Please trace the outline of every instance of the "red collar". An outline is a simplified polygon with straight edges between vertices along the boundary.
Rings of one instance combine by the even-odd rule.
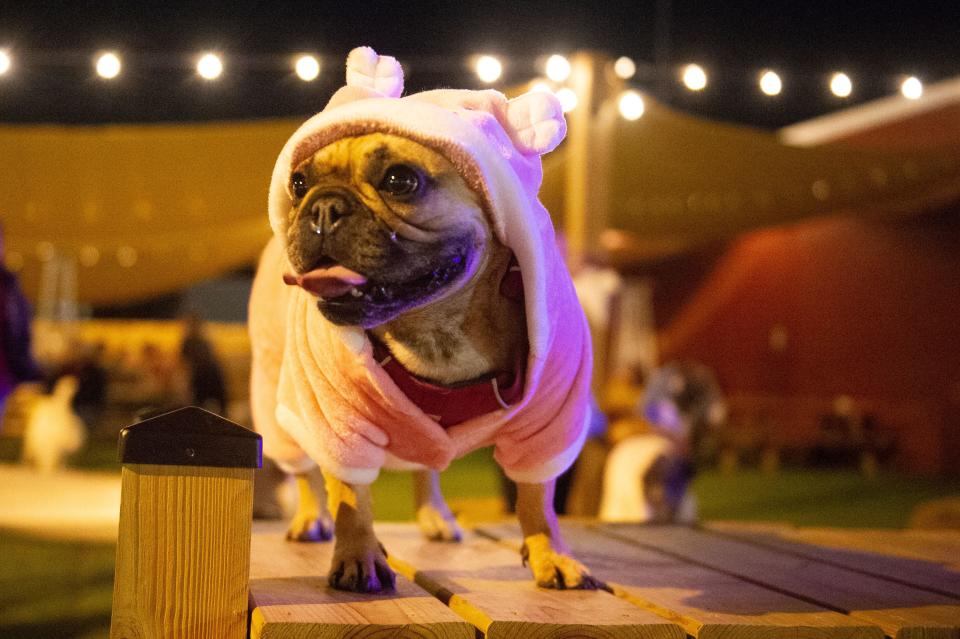
[[[416,376],[403,367],[392,355],[385,346],[374,340],[374,357],[404,394],[425,413],[444,427],[449,427],[488,413],[507,408],[521,398],[523,394],[527,360],[527,348],[517,354],[513,371],[491,374],[453,387],[439,386]],[[510,299],[523,300],[523,292],[521,274],[515,258],[513,258],[500,286],[501,294]]]

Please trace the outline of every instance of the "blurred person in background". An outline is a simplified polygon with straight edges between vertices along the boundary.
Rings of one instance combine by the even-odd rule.
[[[47,385],[47,394],[53,394],[55,386],[62,377],[69,376],[75,378],[76,390],[72,397],[71,406],[90,432],[95,430],[100,423],[106,402],[108,378],[104,362],[105,345],[101,342],[91,344],[75,338],[70,343],[67,359],[59,368]]]
[[[21,289],[15,275],[6,268],[3,229],[0,225],[0,427],[2,423],[7,399],[17,385],[24,382],[39,380],[42,375],[33,357],[31,349],[31,324],[32,310]]]
[[[222,368],[211,343],[204,333],[203,320],[196,314],[190,314],[185,320],[183,338],[181,342],[180,353],[188,372],[190,395],[193,404],[221,415],[225,415],[227,402],[225,382]]]
[[[187,377],[190,372],[177,364],[174,354],[165,352],[155,343],[147,341],[142,346],[139,359],[136,365],[139,383],[138,390],[141,400],[156,408],[180,406],[190,402],[190,396]]]

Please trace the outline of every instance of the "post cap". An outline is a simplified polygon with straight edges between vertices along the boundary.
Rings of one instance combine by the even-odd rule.
[[[121,463],[127,463],[213,467],[258,468],[262,467],[262,440],[261,435],[194,405],[161,414],[122,429],[119,436],[119,459]]]

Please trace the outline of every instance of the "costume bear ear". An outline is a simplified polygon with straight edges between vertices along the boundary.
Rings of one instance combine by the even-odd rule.
[[[566,124],[560,102],[552,93],[541,91],[532,91],[508,101],[506,105],[506,116],[509,127],[508,133],[516,146],[522,153],[541,155],[553,150],[564,139],[566,132]]]
[[[357,47],[350,52],[347,59],[346,80],[348,86],[363,87],[374,90],[387,97],[398,98],[403,92],[403,71],[395,57],[378,55],[371,47]]]

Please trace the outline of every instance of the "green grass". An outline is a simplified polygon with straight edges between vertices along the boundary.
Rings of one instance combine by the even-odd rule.
[[[68,467],[89,470],[119,470],[120,466],[117,460],[117,441],[100,439],[90,439],[82,450],[68,460]],[[17,463],[21,457],[22,447],[22,441],[18,438],[0,436],[0,463]]]
[[[882,474],[875,479],[867,479],[855,471],[785,469],[771,476],[750,470],[724,477],[714,471],[706,471],[698,475],[694,483],[694,490],[698,497],[701,519],[782,521],[804,526],[899,528],[907,525],[912,510],[923,501],[949,495],[960,495],[960,479],[922,478]]]
[[[492,457],[492,449],[484,449],[473,453],[453,462],[450,468],[441,475],[441,485],[445,496],[449,500],[490,497],[499,495],[501,491],[496,467]],[[414,516],[412,478],[409,472],[383,471],[373,486],[374,510],[376,518],[380,520],[411,520]]]
[[[0,546],[3,557],[0,568],[0,637],[7,639],[44,639],[105,637],[109,624],[115,554],[115,545],[47,541],[0,531]]]

